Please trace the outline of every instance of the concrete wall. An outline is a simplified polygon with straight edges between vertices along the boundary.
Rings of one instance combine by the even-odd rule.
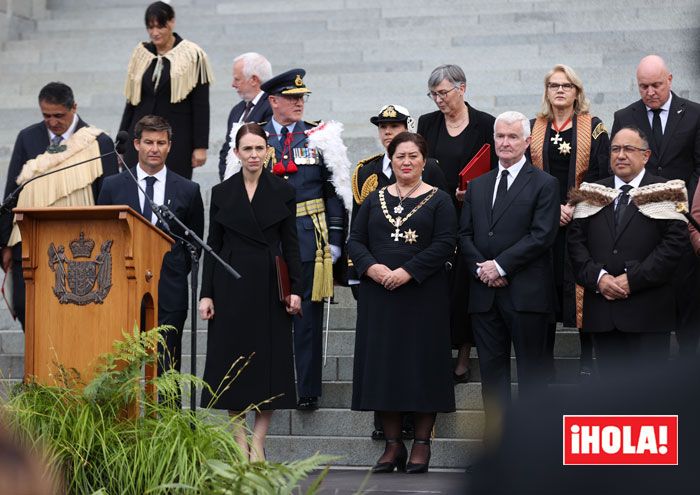
[[[47,0],[0,0],[0,43],[13,39],[18,39],[23,31],[34,28],[36,20],[46,18],[47,14]]]

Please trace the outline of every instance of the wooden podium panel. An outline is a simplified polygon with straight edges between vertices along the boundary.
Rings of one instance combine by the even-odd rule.
[[[164,254],[169,251],[172,239],[125,205],[110,206],[14,209],[22,237],[22,266],[26,289],[25,357],[25,379],[33,378],[39,383],[56,384],[57,365],[78,371],[84,384],[93,377],[97,359],[101,354],[112,351],[114,341],[121,339],[123,331],[131,332],[134,326],[139,324],[142,299],[147,307],[146,328],[153,328],[157,321],[159,275]]]

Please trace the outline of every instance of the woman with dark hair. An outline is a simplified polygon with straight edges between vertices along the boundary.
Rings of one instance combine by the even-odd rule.
[[[364,200],[353,223],[348,246],[349,253],[360,279],[353,372],[352,410],[379,411],[384,428],[386,444],[384,453],[373,468],[373,472],[392,472],[395,468],[412,473],[427,472],[430,458],[430,439],[437,412],[452,412],[455,408],[450,349],[448,285],[445,263],[455,252],[457,222],[455,212],[448,194],[421,180],[427,153],[427,142],[418,134],[402,132],[393,139],[387,148],[396,182],[373,192]],[[415,437],[410,457],[401,438],[401,411],[414,413]]]
[[[202,395],[202,406],[228,410],[234,421],[234,434],[239,444],[249,455],[251,461],[264,460],[264,444],[273,410],[296,408],[296,399],[292,350],[292,315],[299,313],[301,306],[301,266],[296,229],[296,202],[294,188],[264,168],[268,148],[265,132],[256,124],[244,124],[236,134],[234,151],[241,162],[241,170],[212,189],[208,243],[219,256],[234,267],[243,276],[237,280],[223,270],[217,269],[211,257],[204,257],[202,284],[199,312],[202,319],[209,320],[204,380],[217,392],[214,396],[205,389]],[[284,303],[280,301],[276,257],[281,257],[287,262],[291,293]],[[257,407],[252,439],[249,446],[245,431],[245,418],[239,413],[252,405]],[[231,384],[227,383],[236,373],[232,368],[237,359],[251,356],[249,363]]]
[[[606,128],[600,119],[589,114],[589,102],[585,94],[582,81],[570,66],[557,64],[545,76],[541,112],[531,122],[531,144],[527,153],[533,165],[558,178],[560,189],[560,227],[553,249],[555,287],[557,295],[556,320],[563,322],[564,326],[581,328],[580,313],[577,309],[582,307],[583,289],[576,287],[573,271],[566,249],[566,229],[572,219],[574,207],[568,203],[568,190],[578,188],[583,181],[592,183],[609,176],[610,142]],[[583,378],[590,376],[592,365],[592,342],[589,334],[580,333],[581,347],[580,373]],[[546,346],[546,356],[549,361],[550,375],[554,379],[553,354],[555,335],[555,321],[548,330]]]
[[[439,110],[420,116],[418,123],[418,133],[425,137],[428,144],[428,156],[437,159],[445,175],[447,186],[453,195],[452,199],[459,218],[464,190],[459,190],[459,173],[486,142],[491,145],[492,164],[496,163],[493,135],[494,117],[471,106],[464,99],[467,86],[465,73],[458,65],[447,64],[436,67],[432,72],[428,81],[428,96],[437,106]],[[454,373],[454,383],[468,382],[470,378],[469,355],[474,339],[467,310],[469,293],[468,282],[470,275],[460,255],[456,252],[450,273],[450,294],[451,338],[453,347],[459,350]]]
[[[172,147],[167,165],[169,169],[188,179],[192,178],[192,169],[203,165],[206,160],[209,132],[209,85],[213,80],[213,73],[205,51],[194,43],[183,39],[175,31],[175,13],[172,7],[160,0],[149,5],[145,14],[145,24],[151,41],[139,43],[133,52],[129,63],[125,89],[126,103],[119,129],[127,131],[133,136],[134,125],[144,116],[150,114],[164,117],[170,124],[173,130]],[[124,158],[128,166],[134,166],[138,159],[133,147],[128,147]]]

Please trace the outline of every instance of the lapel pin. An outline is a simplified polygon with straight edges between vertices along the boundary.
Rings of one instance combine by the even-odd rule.
[[[677,112],[677,114],[679,114],[683,112],[683,109],[679,109]]]

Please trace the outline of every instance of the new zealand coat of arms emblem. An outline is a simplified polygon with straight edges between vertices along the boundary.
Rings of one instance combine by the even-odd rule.
[[[93,302],[99,304],[103,303],[111,288],[111,252],[112,240],[107,240],[102,243],[100,251],[95,260],[85,261],[75,261],[79,258],[91,258],[95,243],[92,239],[86,239],[82,231],[79,238],[72,240],[69,244],[70,250],[74,259],[70,260],[66,257],[64,245],[55,246],[51,241],[48,251],[49,266],[55,275],[55,284],[52,290],[61,304],[69,304],[86,305]]]

